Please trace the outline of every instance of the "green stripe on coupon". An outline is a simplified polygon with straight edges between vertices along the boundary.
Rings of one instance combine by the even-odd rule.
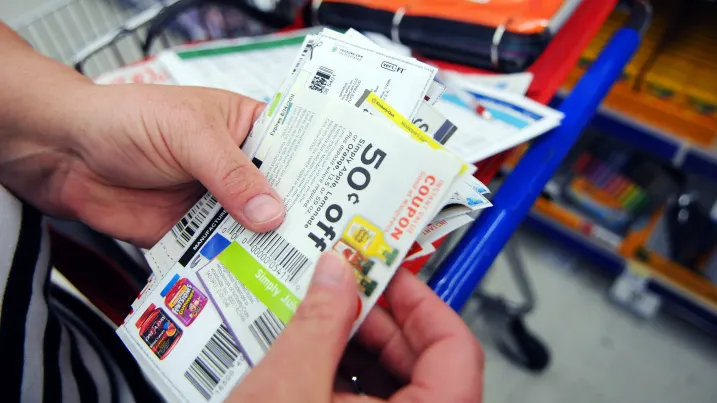
[[[285,324],[289,322],[300,302],[299,298],[294,294],[259,262],[235,241],[218,256],[219,262],[223,265],[260,301],[280,320]]]
[[[305,35],[270,41],[249,43],[231,46],[182,51],[176,54],[182,59],[185,60],[202,57],[218,56],[228,54],[245,52],[259,50],[263,50],[282,47],[286,46],[299,45],[304,41]]]

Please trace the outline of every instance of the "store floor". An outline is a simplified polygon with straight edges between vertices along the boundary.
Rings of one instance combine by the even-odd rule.
[[[710,336],[693,326],[666,314],[649,321],[639,319],[611,302],[607,296],[610,281],[600,274],[598,269],[555,244],[532,233],[520,232],[518,236],[523,258],[535,288],[538,300],[535,310],[527,319],[527,323],[549,346],[552,352],[552,363],[545,373],[535,375],[519,368],[503,357],[486,332],[485,325],[475,314],[475,304],[468,304],[463,316],[483,342],[486,357],[485,390],[485,403],[590,403],[717,402],[717,338]],[[504,260],[501,256],[497,261],[485,283],[487,290],[502,293],[515,299],[517,294]]]

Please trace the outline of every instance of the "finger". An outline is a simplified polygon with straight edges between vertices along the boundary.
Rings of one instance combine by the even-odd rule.
[[[149,248],[158,242],[196,201],[206,191],[198,183],[176,188],[168,188],[160,190],[120,188],[105,184],[101,181],[67,180],[68,186],[62,191],[68,194],[67,205],[83,207],[76,216],[69,216],[73,219],[78,219],[100,232],[110,234],[115,238],[126,241],[136,246]]]
[[[358,291],[353,270],[344,258],[334,252],[328,252],[320,258],[310,288],[295,314],[266,356],[238,387],[272,389],[269,396],[258,391],[250,396],[241,396],[248,401],[267,401],[326,402],[330,400],[337,368],[348,339],[356,315]]]
[[[390,371],[402,380],[407,381],[410,379],[411,373],[417,359],[416,353],[411,349],[406,340],[401,329],[396,323],[392,316],[386,310],[379,306],[375,306],[370,312],[356,334],[355,339],[359,342],[368,350],[378,354],[380,362]]]
[[[401,329],[410,348],[419,356],[412,373],[410,385],[397,393],[392,400],[400,401],[432,401],[471,402],[480,401],[482,386],[483,357],[481,348],[474,336],[458,315],[440,299],[433,291],[407,271],[402,269],[396,274],[386,294],[386,298],[397,324]]]
[[[241,151],[226,130],[219,127],[211,128],[212,132],[199,137],[201,141],[195,141],[186,152],[187,157],[184,169],[199,180],[217,199],[230,215],[247,228],[256,232],[264,232],[276,228],[282,222],[285,212],[284,206],[279,196],[271,187],[264,176]]]
[[[378,355],[370,351],[359,343],[351,341],[346,348],[339,367],[339,374],[341,378],[352,381],[353,386],[352,391],[358,391],[379,398],[388,398],[406,384],[394,376],[385,366],[381,365]]]
[[[229,132],[236,145],[242,145],[253,126],[267,105],[251,98],[232,93],[223,93],[230,97],[227,111]]]
[[[378,403],[385,402],[385,400],[379,399],[371,396],[365,395],[360,395],[349,393],[336,393],[331,403]]]

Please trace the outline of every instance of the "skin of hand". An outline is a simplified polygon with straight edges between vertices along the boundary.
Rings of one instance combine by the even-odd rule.
[[[397,402],[482,402],[483,355],[477,340],[457,314],[441,301],[428,287],[407,271],[400,269],[385,292],[391,313],[375,306],[357,333],[356,341],[378,357],[379,364],[393,374],[403,384],[384,399],[367,395],[359,395],[343,391],[336,386],[335,378],[355,316],[357,287],[351,266],[339,255],[329,251],[320,258],[309,290],[293,318],[267,354],[233,391],[227,402],[255,402],[376,403],[384,401]],[[359,381],[379,372],[377,367],[364,367],[359,370]]]
[[[266,231],[277,227],[285,216],[282,202],[263,176],[238,148],[264,105],[242,96],[223,91],[197,88],[139,85],[98,86],[71,69],[34,52],[21,38],[0,22],[0,106],[0,184],[47,214],[83,221],[101,232],[147,247],[159,240],[207,188],[234,218],[253,231]],[[481,402],[483,356],[477,341],[459,317],[422,283],[407,272],[399,270],[385,294],[392,313],[374,307],[354,339],[378,357],[379,365],[392,373],[403,386],[388,395],[392,402]],[[347,393],[337,386],[336,375],[355,316],[357,288],[351,266],[341,257],[330,252],[321,258],[309,292],[290,323],[265,358],[233,392],[228,401],[315,402],[376,402],[380,399]],[[381,367],[359,367],[361,380],[378,373]],[[351,372],[354,361],[343,359]]]
[[[36,53],[12,32],[0,24],[0,58],[13,58],[8,71],[0,74],[0,142],[0,183],[44,212],[55,216],[82,221],[97,230],[141,246],[151,246],[169,230],[205,191],[209,190],[234,218],[249,229],[262,232],[276,228],[283,220],[284,206],[263,175],[239,148],[264,105],[240,95],[224,91],[201,88],[143,85],[98,86],[72,70]]]

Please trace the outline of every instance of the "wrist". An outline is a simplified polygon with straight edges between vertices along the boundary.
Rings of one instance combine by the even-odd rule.
[[[83,104],[87,104],[88,100],[84,99],[94,86],[92,82],[78,75],[57,85],[42,88],[42,85],[31,85],[20,93],[14,95],[12,100],[0,115],[0,141],[3,145],[0,149],[0,183],[21,198],[48,214],[72,218],[71,212],[62,205],[61,189],[65,178],[76,161],[83,114]]]

